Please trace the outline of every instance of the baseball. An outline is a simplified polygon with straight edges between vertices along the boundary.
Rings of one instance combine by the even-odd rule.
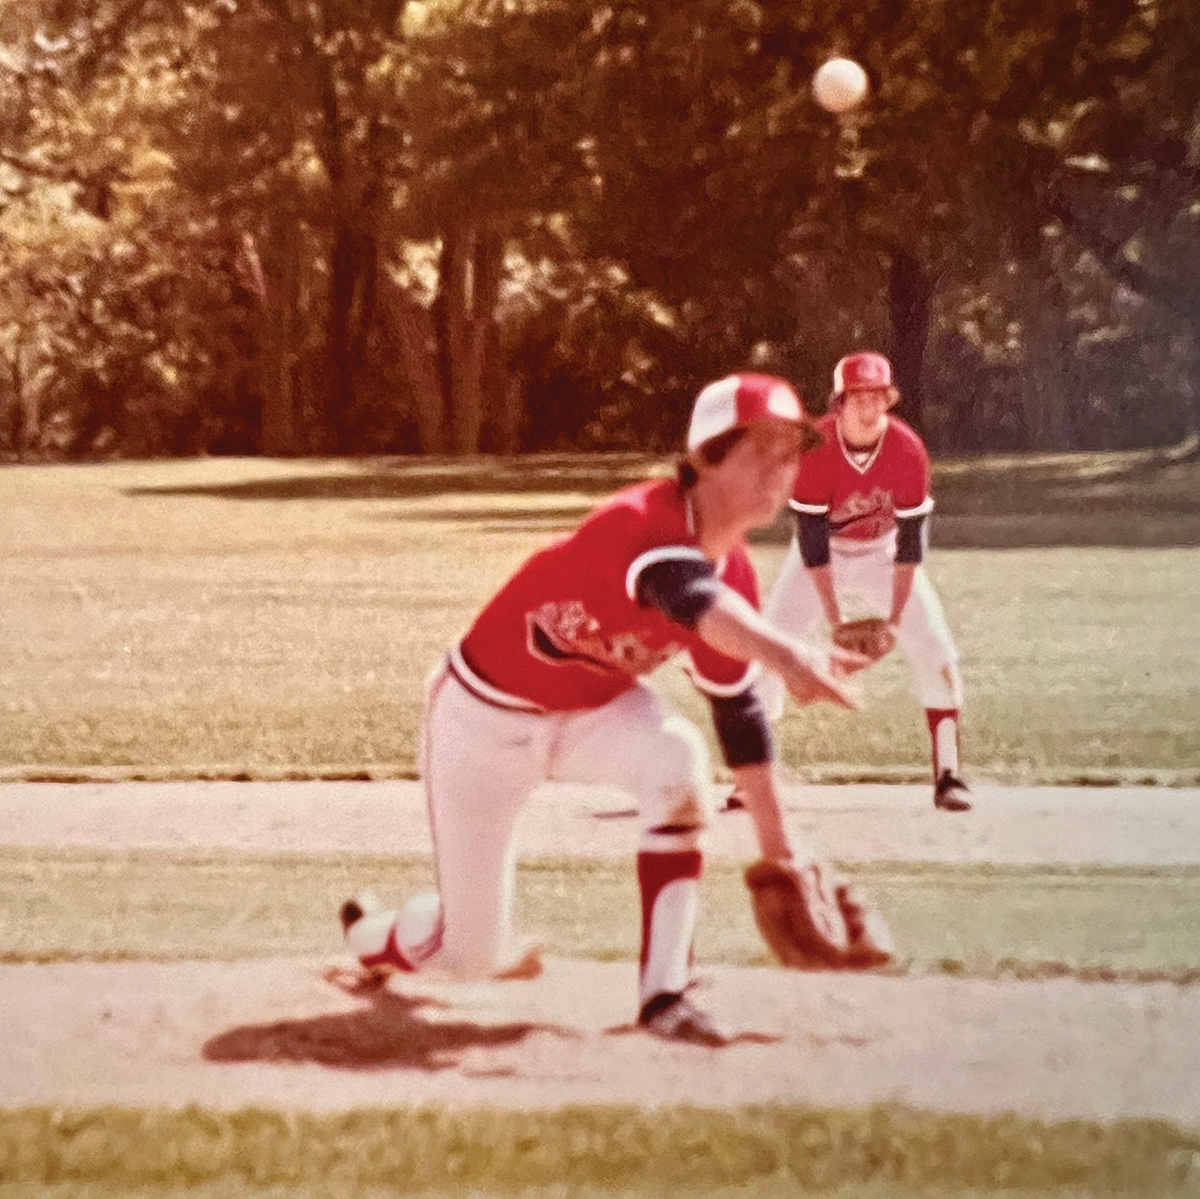
[[[845,113],[857,107],[864,99],[868,90],[868,77],[862,66],[854,60],[839,57],[827,60],[815,73],[812,80],[812,92],[815,100],[824,109],[833,113]]]

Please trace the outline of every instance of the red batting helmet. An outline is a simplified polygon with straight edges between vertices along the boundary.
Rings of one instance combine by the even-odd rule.
[[[863,351],[847,355],[836,364],[833,374],[833,389],[830,396],[831,402],[836,402],[846,391],[887,389],[893,393],[892,404],[898,402],[899,394],[894,387],[891,363],[885,356],[876,352]]]

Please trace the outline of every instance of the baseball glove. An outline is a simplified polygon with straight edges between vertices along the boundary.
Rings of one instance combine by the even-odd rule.
[[[750,892],[755,921],[766,943],[782,965],[798,969],[822,969],[846,965],[850,947],[847,925],[835,892],[829,886],[821,867],[814,863],[798,867],[765,858],[750,865],[745,872],[745,881]]]
[[[885,619],[877,617],[869,617],[840,623],[831,631],[832,642],[839,648],[860,654],[869,659],[868,665],[881,659],[896,646],[896,634]]]
[[[854,886],[840,882],[835,888],[836,899],[846,925],[848,934],[848,950],[845,964],[851,968],[866,969],[886,964],[894,956],[894,943],[889,929],[882,916]]]

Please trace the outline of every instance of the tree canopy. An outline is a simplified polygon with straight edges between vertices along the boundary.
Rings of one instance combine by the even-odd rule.
[[[786,374],[819,409],[834,359],[870,345],[894,357],[908,418],[941,450],[1152,446],[1200,431],[1200,238],[1200,49],[1185,0],[924,0],[899,7],[880,0],[686,0],[603,4],[556,0],[0,0],[0,451],[13,455],[240,453],[468,453],[561,447],[662,449],[676,443],[694,391],[712,376],[752,365]],[[818,110],[807,91],[812,71],[835,52],[859,59],[873,80],[869,103],[842,119]]]

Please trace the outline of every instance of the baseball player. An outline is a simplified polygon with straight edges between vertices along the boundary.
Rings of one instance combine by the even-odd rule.
[[[347,946],[367,969],[436,967],[461,978],[531,977],[540,970],[540,957],[514,943],[510,924],[515,874],[514,821],[533,788],[547,780],[621,785],[638,801],[641,827],[636,864],[642,911],[638,1020],[653,1035],[718,1046],[728,1038],[687,995],[701,868],[701,834],[710,811],[710,771],[703,736],[639,679],[675,654],[687,654],[690,676],[709,700],[720,744],[750,809],[763,859],[792,862],[794,855],[780,814],[769,724],[752,684],[764,663],[799,704],[823,701],[851,707],[833,672],[862,664],[859,657],[815,649],[772,628],[758,612],[757,582],[743,538],[774,520],[793,489],[799,452],[811,430],[798,397],[786,382],[770,376],[743,373],[709,384],[695,401],[678,475],[625,488],[592,511],[577,530],[532,556],[497,593],[433,675],[427,696],[421,750],[441,902],[441,921],[423,943],[406,947],[397,937],[397,914],[350,901],[342,914]]]
[[[959,777],[959,723],[962,687],[957,651],[937,596],[921,564],[927,547],[927,517],[932,508],[929,456],[921,439],[909,425],[888,411],[900,400],[888,358],[874,352],[858,352],[840,359],[834,371],[830,412],[815,423],[824,442],[803,455],[791,504],[798,530],[764,609],[768,619],[782,630],[809,637],[823,619],[832,630],[843,620],[842,602],[854,597],[885,617],[910,666],[926,715],[931,740],[935,807],[959,813],[970,809],[969,791]],[[771,720],[782,715],[785,688],[779,679],[766,678],[759,690]]]

